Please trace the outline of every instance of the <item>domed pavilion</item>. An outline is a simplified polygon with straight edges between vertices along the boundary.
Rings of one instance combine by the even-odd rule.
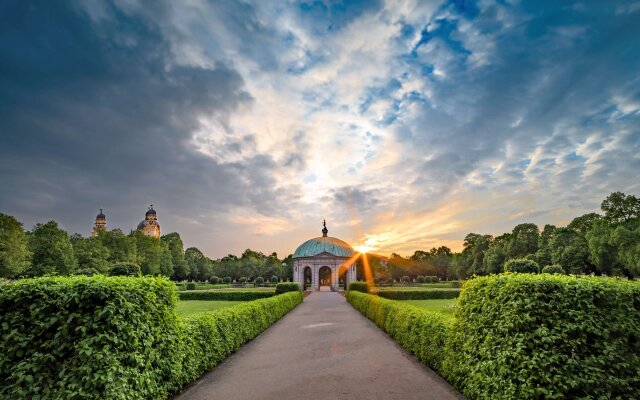
[[[293,281],[301,283],[305,290],[320,290],[325,287],[327,290],[338,291],[340,281],[347,287],[350,282],[356,281],[355,251],[349,244],[337,238],[329,237],[325,220],[323,223],[322,236],[308,240],[297,248],[293,256],[294,261],[293,270]]]

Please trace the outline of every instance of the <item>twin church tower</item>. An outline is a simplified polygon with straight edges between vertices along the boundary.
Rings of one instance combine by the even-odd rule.
[[[161,236],[160,226],[157,219],[157,214],[152,205],[150,205],[145,215],[145,219],[138,224],[137,230],[141,232],[146,236],[157,238]],[[97,236],[100,230],[107,231],[107,223],[106,216],[101,208],[99,214],[96,216],[95,223],[92,233],[93,237]]]

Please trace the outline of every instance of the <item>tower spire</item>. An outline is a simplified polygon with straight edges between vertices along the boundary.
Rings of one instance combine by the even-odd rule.
[[[323,220],[323,230],[322,228],[323,237],[327,237],[328,231],[328,230],[326,226],[326,220]]]

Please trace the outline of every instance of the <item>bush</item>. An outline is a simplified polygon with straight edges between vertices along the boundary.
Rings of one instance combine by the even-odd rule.
[[[472,399],[592,399],[637,398],[640,387],[640,285],[636,282],[607,278],[573,277],[559,275],[502,274],[468,280],[459,299],[452,345],[457,350],[451,353],[450,378],[466,397]]]
[[[180,292],[179,295],[180,300],[208,300],[231,301],[248,301],[265,298],[272,297],[277,293],[270,291],[224,290],[198,290],[196,291],[190,291]]]
[[[141,276],[141,271],[139,265],[134,263],[126,262],[120,262],[122,263],[117,263],[113,265],[109,271],[109,276]]]
[[[386,332],[402,346],[417,357],[421,361],[442,374],[444,373],[443,367],[448,353],[446,349],[451,332],[453,319],[436,312],[429,311],[403,303],[359,292],[351,289],[347,295],[347,299],[350,304]]]
[[[221,283],[221,279],[219,277],[215,276],[211,276],[210,278],[209,276],[209,283],[212,284],[217,284]]]
[[[302,301],[302,293],[288,293],[186,318],[178,318],[175,312],[176,298],[175,285],[165,278],[95,277],[76,276],[72,277],[49,277],[23,280],[9,285],[0,285],[0,335],[3,339],[0,354],[0,398],[78,399],[82,398],[135,399],[166,398],[197,378],[246,342],[259,334]]]
[[[425,276],[425,283],[438,283],[439,281],[438,277],[436,276]]]
[[[279,278],[276,276],[272,276],[270,280],[271,283],[277,283],[279,282]]]
[[[460,289],[438,289],[434,290],[380,290],[376,292],[377,295],[384,298],[395,300],[415,300],[438,299],[453,299],[458,297],[460,293]]]
[[[348,292],[349,291],[357,291],[365,293],[369,293],[369,286],[367,282],[353,282],[349,284]]]
[[[419,275],[416,279],[416,283],[425,283],[425,276]]]
[[[264,283],[264,278],[260,277],[257,277],[254,282],[256,286],[257,285],[263,285]]]
[[[91,276],[99,274],[101,272],[99,272],[94,268],[83,268],[85,269],[80,269],[73,272],[73,275],[78,275]]]
[[[232,278],[227,276],[228,277],[224,277],[223,280],[223,282],[226,284],[230,284],[232,282]]]
[[[275,290],[275,294],[279,294],[289,292],[301,292],[301,287],[299,283],[295,282],[282,282],[277,284]]]
[[[186,284],[186,290],[196,290],[197,288],[197,284],[194,282],[190,282]]]
[[[408,276],[402,276],[401,281],[402,283],[406,283],[405,284],[410,282],[410,277]]]
[[[461,288],[462,284],[460,281],[450,281],[450,286],[453,288]]]
[[[554,265],[550,265],[546,266],[542,269],[542,273],[553,274],[559,274],[564,275],[566,274],[565,270],[559,265],[555,264]]]
[[[524,273],[539,273],[540,271],[539,265],[534,261],[527,259],[512,259],[508,261],[504,265],[505,272]]]
[[[243,277],[239,278],[238,282],[242,284],[245,284],[247,282],[247,278],[246,277]]]
[[[167,389],[163,382],[170,379],[175,360],[174,346],[179,340],[177,318],[174,311],[176,302],[175,285],[168,280],[159,278],[105,277],[100,275],[92,277],[79,276],[69,277],[47,277],[23,280],[0,287],[0,336],[3,340],[0,355],[0,398],[105,398],[114,399],[167,397]]]

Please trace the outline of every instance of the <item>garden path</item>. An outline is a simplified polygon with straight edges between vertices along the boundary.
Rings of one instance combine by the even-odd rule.
[[[315,292],[305,298],[304,302],[259,336],[212,370],[176,398],[182,400],[232,399],[236,400],[287,399],[427,399],[463,399],[449,384],[428,368],[417,361],[376,326],[349,305],[341,294],[333,292]]]

